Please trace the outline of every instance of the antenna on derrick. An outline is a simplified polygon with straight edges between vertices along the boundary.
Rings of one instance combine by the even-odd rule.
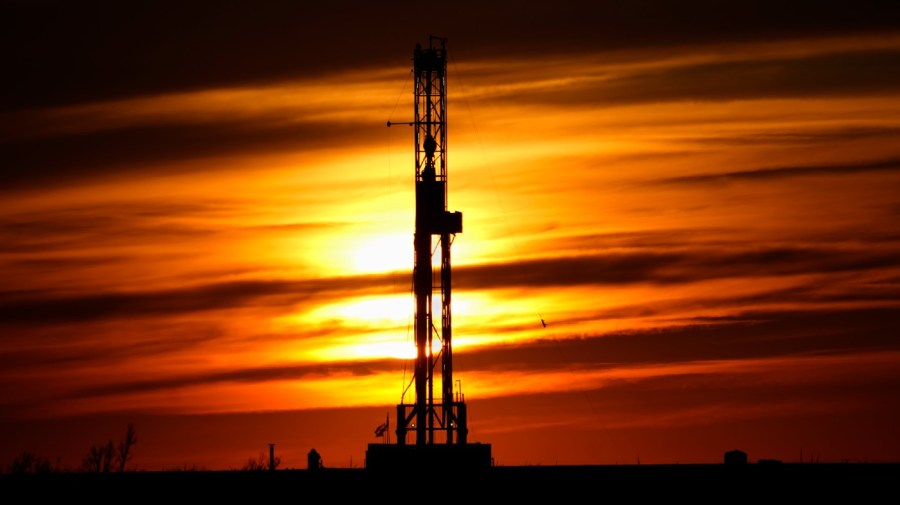
[[[396,412],[396,444],[369,444],[366,468],[400,468],[424,470],[431,468],[460,469],[487,467],[491,465],[490,444],[468,444],[468,417],[465,399],[460,390],[454,393],[452,334],[452,305],[451,246],[456,235],[462,232],[462,213],[448,211],[447,91],[447,55],[445,38],[430,36],[428,48],[417,44],[413,53],[414,87],[414,121],[399,123],[387,121],[387,126],[402,124],[414,126],[415,178],[415,214],[413,279],[415,302],[414,324],[416,353],[413,378],[415,394],[414,403],[399,403]],[[435,325],[433,296],[437,289],[440,297],[440,332]],[[437,337],[441,349],[435,354],[433,344]],[[439,244],[439,266],[434,265]],[[440,275],[435,286],[436,267]],[[440,391],[435,395],[436,385]],[[435,374],[439,371],[439,382]]]

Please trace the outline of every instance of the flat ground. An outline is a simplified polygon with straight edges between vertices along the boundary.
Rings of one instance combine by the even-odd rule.
[[[576,500],[597,503],[606,500],[641,502],[661,498],[675,499],[680,503],[715,502],[781,502],[786,499],[845,501],[864,503],[896,499],[900,475],[900,464],[789,464],[774,463],[737,465],[637,465],[496,467],[474,472],[438,472],[426,468],[413,472],[375,472],[364,469],[322,469],[318,470],[130,472],[109,474],[60,473],[41,475],[0,475],[0,492],[7,496],[27,496],[29,500],[62,496],[76,501],[156,503],[165,499],[226,500],[231,503],[240,500],[291,502],[370,499],[428,503],[498,501],[506,504],[511,499],[532,503],[539,500],[560,503]]]

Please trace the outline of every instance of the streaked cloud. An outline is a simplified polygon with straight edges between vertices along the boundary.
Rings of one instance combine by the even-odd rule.
[[[776,167],[762,169],[702,175],[690,175],[653,181],[661,184],[674,183],[726,183],[731,181],[750,180],[755,180],[771,178],[794,177],[830,175],[851,175],[864,172],[870,172],[887,171],[892,172],[900,170],[900,159],[887,159],[860,163],[853,165],[848,164],[838,165],[804,166]]]

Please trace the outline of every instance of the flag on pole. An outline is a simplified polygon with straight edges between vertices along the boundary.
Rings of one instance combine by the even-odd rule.
[[[386,417],[386,421],[378,426],[375,430],[375,437],[379,437],[383,436],[388,429],[389,425],[389,417]]]

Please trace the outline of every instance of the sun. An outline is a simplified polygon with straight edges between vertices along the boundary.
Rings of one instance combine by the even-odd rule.
[[[358,324],[390,324],[400,326],[404,325],[411,316],[414,306],[412,298],[407,295],[390,295],[386,296],[376,296],[362,297],[324,307],[319,311],[323,316],[336,318],[354,322]]]
[[[351,263],[354,271],[360,273],[372,273],[402,270],[411,270],[413,265],[413,249],[412,240],[409,234],[391,234],[374,236],[356,244],[351,257]]]
[[[314,319],[343,321],[355,330],[351,336],[336,336],[324,347],[318,351],[319,358],[327,360],[368,359],[390,358],[401,359],[410,359],[415,356],[415,348],[409,333],[411,327],[414,304],[410,295],[388,295],[363,297],[324,306],[307,315]]]

